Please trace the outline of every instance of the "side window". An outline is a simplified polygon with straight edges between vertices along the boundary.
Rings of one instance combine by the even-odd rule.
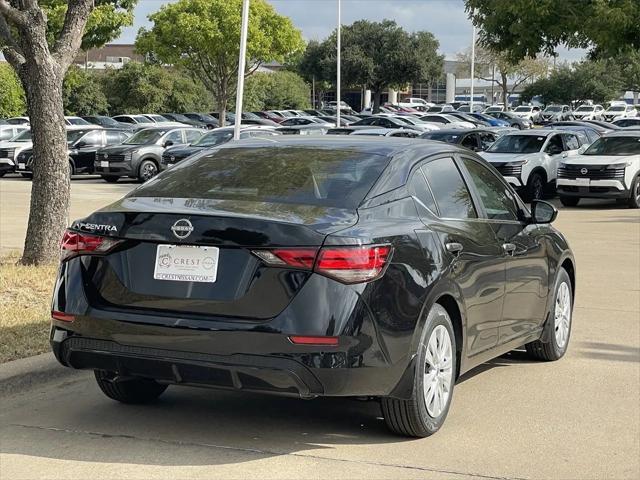
[[[470,159],[464,158],[463,163],[469,172],[473,182],[479,194],[489,219],[508,220],[517,220],[518,216],[518,207],[511,193],[505,184],[488,169],[479,163]]]
[[[362,125],[375,125],[375,123],[374,122],[378,120],[377,117],[373,117],[369,118],[366,118],[360,121],[359,124]]]
[[[186,133],[186,142],[190,144],[196,141],[201,137],[202,133],[196,130],[188,130],[184,133]]]
[[[461,219],[477,218],[477,213],[474,206],[468,189],[456,165],[452,158],[441,158],[430,162],[422,167],[433,193],[441,218]]]
[[[466,137],[462,140],[461,145],[464,147],[474,151],[478,149],[478,143],[477,138],[475,134],[469,134],[465,136]]]
[[[580,143],[577,138],[576,135],[572,134],[563,134],[563,136],[565,140],[566,146],[565,150],[576,150],[580,148]]]
[[[4,130],[0,130],[0,140],[6,140],[12,138],[13,134],[13,129],[2,129]]]
[[[480,137],[481,147],[483,151],[489,148],[496,140],[496,138],[494,134],[486,132],[479,133]]]
[[[419,167],[414,173],[410,182],[409,187],[410,192],[421,205],[431,211],[434,215],[438,215],[438,212],[433,195],[428,186],[422,170]]]
[[[86,146],[101,146],[102,144],[102,132],[100,131],[94,131],[89,133],[82,138],[82,143]]]
[[[176,131],[171,132],[164,138],[164,143],[171,142],[175,145],[184,143],[183,142],[182,137],[182,133],[181,129]]]
[[[106,137],[106,143],[107,145],[111,145],[118,144],[122,142],[122,134],[121,132],[111,131],[107,131],[106,133],[105,131]]]
[[[133,124],[135,122],[132,118],[128,117],[114,117],[115,120],[121,122]]]
[[[564,150],[564,147],[561,136],[555,133],[550,139],[545,149],[545,152],[551,155],[556,155]]]
[[[594,131],[592,130],[586,130],[586,134],[588,138],[589,142],[587,143],[592,143],[596,141],[596,140],[601,137]]]

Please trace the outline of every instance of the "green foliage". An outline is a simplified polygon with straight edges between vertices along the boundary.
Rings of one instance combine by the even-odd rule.
[[[536,95],[540,95],[544,104],[555,103],[569,104],[582,102],[586,100],[592,100],[597,103],[603,103],[618,98],[624,88],[620,69],[610,62],[601,60],[599,61],[585,61],[572,65],[562,65],[555,69],[548,78],[541,79],[527,86],[522,93],[523,100],[527,101]]]
[[[258,110],[285,109],[304,109],[310,107],[309,99],[310,95],[309,87],[301,77],[293,72],[285,70],[273,73],[268,73],[258,72],[247,79],[245,87],[244,109],[249,111]]]
[[[103,80],[103,88],[109,104],[111,114],[183,111],[207,111],[211,106],[210,97],[202,84],[193,80],[179,71],[155,65],[136,62],[129,62],[121,69],[108,71]]]
[[[465,0],[467,10],[475,25],[481,28],[480,37],[483,44],[497,51],[508,51],[514,60],[535,56],[539,53],[553,55],[557,46],[562,45],[571,48],[592,48],[594,54],[606,57],[614,56],[622,52],[640,49],[640,0]]]
[[[119,37],[122,28],[133,24],[133,12],[138,0],[94,0],[95,6],[90,16],[85,29],[81,46],[83,50],[99,47]],[[48,30],[47,34],[51,45],[62,29],[68,2],[64,0],[40,0],[39,4],[47,14]]]
[[[242,0],[179,0],[178,2],[164,5],[159,11],[149,16],[154,26],[149,30],[141,29],[136,40],[137,51],[150,55],[159,62],[180,66],[199,79],[214,96],[221,112],[225,112],[228,101],[235,92],[237,79],[242,5]],[[287,58],[302,49],[304,45],[300,31],[295,28],[289,18],[280,15],[264,0],[253,0],[250,5],[247,48],[248,69],[243,73],[248,76],[262,63],[270,61],[286,62]]]
[[[26,103],[25,94],[20,82],[12,68],[7,64],[0,64],[0,118],[5,118],[24,115],[26,110]]]
[[[71,66],[67,72],[63,84],[63,101],[66,115],[76,115],[81,116],[88,115],[105,114],[108,110],[108,102],[96,73],[93,71],[86,71],[76,66]]]
[[[436,39],[428,32],[408,33],[393,21],[372,22],[364,20],[360,20],[342,28],[341,75],[346,86],[370,88],[374,94],[375,110],[379,107],[380,95],[384,89],[391,87],[402,87],[411,82],[424,82],[440,76],[442,72],[443,57],[437,53],[439,45]],[[336,31],[321,43],[311,42],[297,65],[298,72],[308,81],[312,78],[333,83],[336,76]]]

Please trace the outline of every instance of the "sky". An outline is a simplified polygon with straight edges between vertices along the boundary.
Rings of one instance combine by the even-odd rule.
[[[342,24],[349,24],[359,19],[378,21],[386,18],[394,20],[408,31],[426,30],[432,32],[440,43],[440,51],[448,59],[455,59],[456,53],[463,51],[471,45],[472,26],[464,9],[464,0],[342,0]],[[291,18],[295,26],[299,28],[307,40],[321,40],[335,28],[337,20],[337,0],[267,0],[281,14]],[[135,13],[134,26],[124,30],[117,43],[133,43],[139,27],[150,25],[146,17],[161,7],[168,0],[139,0]],[[558,49],[560,60],[574,61],[580,59],[585,53],[581,50],[572,50]]]

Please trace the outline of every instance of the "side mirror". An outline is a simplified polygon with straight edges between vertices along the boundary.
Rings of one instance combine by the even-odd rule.
[[[539,200],[534,200],[531,205],[532,219],[533,223],[538,224],[548,224],[553,222],[556,218],[558,214],[558,210],[550,203],[545,201]]]
[[[169,140],[164,143],[164,147],[167,148],[174,145],[174,142],[170,140]]]

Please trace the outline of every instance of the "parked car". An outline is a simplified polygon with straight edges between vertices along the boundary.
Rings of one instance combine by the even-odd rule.
[[[133,131],[134,129],[133,125],[127,123],[119,122],[107,116],[97,115],[92,115],[90,116],[83,116],[82,118],[91,124],[100,126],[104,128],[113,128],[117,129]]]
[[[545,126],[552,128],[567,126],[580,127],[592,129],[596,130],[598,133],[603,134],[607,132],[612,131],[612,128],[616,128],[615,126],[611,128],[604,126],[600,125],[594,121],[581,121],[573,120],[571,121],[560,121],[551,123]]]
[[[104,148],[98,150],[95,157],[95,171],[106,181],[112,183],[117,182],[120,177],[126,177],[135,178],[143,182],[149,180],[163,169],[161,162],[163,152],[167,148],[174,145],[186,145],[194,142],[205,132],[201,129],[178,127],[153,127],[140,130],[121,144]]]
[[[132,125],[136,130],[142,128],[152,127],[155,125],[152,120],[143,115],[130,115],[125,114],[112,117],[115,121]]]
[[[17,158],[21,151],[31,148],[33,144],[32,139],[31,129],[27,128],[10,139],[0,142],[0,178],[8,173],[14,173],[17,169]],[[20,125],[28,127],[28,125],[20,124],[9,124],[15,126]]]
[[[404,107],[408,107],[416,109],[420,111],[426,111],[430,107],[435,105],[434,103],[430,102],[418,97],[409,97],[398,103],[398,105]]]
[[[429,113],[419,118],[422,120],[429,123],[433,123],[441,126],[441,128],[445,128],[440,125],[445,125],[446,128],[463,129],[468,129],[475,128],[477,124],[467,121],[463,120],[455,116],[448,114],[437,114]]]
[[[611,123],[617,127],[624,128],[632,126],[640,126],[640,118],[636,117],[632,117],[634,118],[624,118],[616,120],[615,120]]]
[[[240,147],[224,145],[189,161],[188,168],[174,168],[129,193],[125,198],[72,224],[62,239],[61,262],[53,292],[51,346],[57,360],[67,367],[94,370],[97,384],[108,398],[130,404],[154,401],[171,385],[190,385],[311,398],[321,396],[358,397],[378,399],[386,425],[397,434],[421,438],[433,434],[445,423],[458,377],[490,359],[523,346],[532,358],[550,362],[564,356],[570,339],[575,279],[575,259],[564,237],[550,226],[558,212],[551,204],[536,200],[529,211],[503,179],[472,152],[449,144],[399,138],[337,137],[278,138]]]
[[[355,130],[351,131],[350,135],[361,136],[385,137],[408,138],[416,138],[420,136],[420,132],[414,130],[402,129],[373,128],[372,128],[363,129]]]
[[[86,128],[67,130],[67,136],[69,167],[70,175],[74,175],[83,173],[94,174],[96,154],[99,149],[109,146],[115,145],[119,145],[132,135],[131,130],[97,128],[93,127]],[[33,153],[31,148],[22,151],[17,157],[18,167],[19,171],[27,176],[33,175],[34,164]]]
[[[466,115],[468,115],[472,118],[479,120],[484,122],[490,126],[497,127],[507,127],[511,126],[511,122],[483,113],[470,113]]]
[[[512,112],[504,111],[488,111],[487,115],[504,121],[508,123],[510,127],[516,128],[521,130],[525,129],[529,129],[533,127],[533,121],[525,119],[518,115]]]
[[[487,150],[497,139],[498,135],[490,131],[482,129],[472,129],[468,130],[452,129],[444,129],[439,131],[423,133],[419,138],[437,141],[458,145],[473,151],[478,152]]]
[[[452,105],[446,104],[438,104],[440,105],[435,105],[430,107],[425,111],[428,113],[443,113],[456,111]]]
[[[283,120],[280,124],[280,126],[287,127],[292,126],[307,125],[316,124],[323,125],[328,128],[329,126],[333,127],[336,123],[329,123],[328,121],[324,120],[319,117],[309,116],[301,117],[303,116],[297,116],[295,117],[290,117]]]
[[[483,119],[472,116],[468,113],[458,111],[454,111],[456,112],[451,112],[447,114],[455,117],[463,121],[468,122],[474,125],[474,127],[486,127],[490,126],[489,122]]]
[[[549,129],[520,131],[503,135],[486,151],[480,154],[484,159],[490,162],[521,195],[526,201],[530,201],[542,198],[547,191],[554,190],[558,166],[561,161],[569,156],[576,155],[581,146],[578,136],[572,132],[565,132]]]
[[[487,106],[483,112],[483,113],[488,114],[496,112],[504,112],[509,110],[505,108],[504,104],[497,104],[495,105]]]
[[[568,105],[548,105],[541,113],[539,119],[536,123],[545,124],[561,121],[575,120],[573,113]]]
[[[624,104],[616,104],[611,105],[603,114],[604,120],[610,122],[621,119],[626,118],[633,118],[637,116],[637,112],[636,108],[632,105]]]
[[[327,123],[323,124],[317,123],[312,123],[310,124],[300,125],[280,126],[275,130],[284,135],[322,135],[326,134],[329,129],[333,128],[333,125]]]
[[[277,115],[277,114],[265,111],[263,112],[254,111],[253,113],[255,114],[261,118],[273,121],[273,122],[278,123],[282,122],[285,119],[281,115]]]
[[[184,125],[186,125],[197,128],[211,128],[205,123],[188,117],[183,114],[175,113],[162,113],[162,117],[166,118],[168,121],[178,123]]]
[[[577,125],[571,125],[557,124],[563,122],[557,122],[559,123],[549,124],[543,128],[551,128],[555,130],[567,131],[571,131],[575,133],[579,138],[582,145],[589,145],[602,136],[604,132],[598,130],[595,126]]]
[[[480,113],[484,111],[486,109],[487,105],[483,103],[475,102],[474,103],[473,108],[473,112],[476,113]],[[471,112],[471,108],[470,104],[467,103],[460,106],[455,110],[458,112],[469,113]]]
[[[521,119],[529,121],[531,123],[536,123],[540,120],[541,116],[541,111],[540,107],[531,105],[522,105],[515,108],[512,112],[515,115],[521,118]]]
[[[353,123],[348,127],[357,129],[363,127],[368,127],[366,128],[374,127],[392,129],[404,128],[421,132],[423,131],[423,129],[401,120],[396,117],[380,116],[370,116]]]
[[[419,118],[409,115],[402,116],[399,115],[390,117],[400,122],[414,127],[419,130],[423,132],[439,130],[440,126],[435,124],[424,121]]]
[[[194,121],[197,121],[204,125],[208,129],[218,128],[220,124],[218,118],[208,114],[193,112],[189,112],[184,114],[184,116]]]
[[[161,161],[162,165],[166,168],[171,167],[177,163],[195,154],[231,141],[233,138],[235,127],[221,127],[206,133],[194,142],[188,145],[179,145],[167,148],[163,153]],[[266,138],[281,135],[281,133],[274,130],[261,129],[257,129],[249,127],[242,127],[240,134],[240,139],[257,138]]]
[[[28,130],[31,128],[27,125],[7,124],[0,124],[0,144],[4,141],[10,140],[18,134],[26,130]]]
[[[576,120],[603,120],[604,107],[598,104],[596,105],[585,105],[580,106],[573,111],[573,115]]]
[[[621,127],[613,123],[608,122],[604,121],[594,120],[584,120],[585,123],[594,125],[602,130],[609,131],[620,129]]]
[[[557,187],[561,203],[566,206],[577,206],[581,198],[597,198],[616,199],[619,203],[627,204],[632,208],[640,208],[640,130],[634,131],[627,131],[621,130],[609,133],[595,141],[592,145],[578,155],[563,160],[559,166],[558,173]]]
[[[28,126],[30,125],[30,121],[29,117],[12,117],[4,120],[5,124],[16,125],[24,125]]]
[[[66,116],[64,117],[65,123],[66,125],[81,126],[88,126],[92,125],[91,123],[80,117],[74,116]]]

